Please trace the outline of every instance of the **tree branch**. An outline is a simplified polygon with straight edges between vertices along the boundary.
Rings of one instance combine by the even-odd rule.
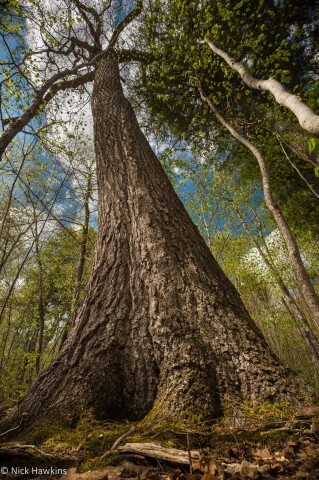
[[[80,0],[73,0],[73,2],[76,6],[77,7],[80,14],[88,26],[89,29],[93,39],[96,46],[95,50],[96,52],[96,49],[100,50],[102,49],[100,41],[101,20],[99,15],[96,10],[92,7],[88,7],[83,4]],[[96,29],[94,26],[87,15],[86,16],[86,12],[89,13],[95,18],[96,22]]]
[[[77,37],[70,37],[70,41],[75,45],[81,48],[83,48],[87,50],[90,53],[96,54],[97,52],[97,51],[96,47],[91,46],[89,43],[76,38]]]
[[[117,60],[119,63],[131,61],[137,61],[143,63],[149,63],[149,62],[154,60],[154,55],[153,57],[150,53],[134,49],[120,49],[115,51]]]
[[[137,0],[136,6],[117,26],[113,32],[112,36],[109,43],[109,48],[112,48],[115,44],[120,34],[128,24],[129,24],[141,13],[143,6],[143,0]]]
[[[65,90],[69,88],[75,88],[88,82],[94,80],[94,72],[89,72],[71,80],[64,80],[64,78],[72,75],[76,75],[80,69],[87,67],[93,66],[114,47],[117,40],[120,34],[128,24],[132,22],[141,12],[143,5],[143,0],[137,0],[136,8],[122,21],[118,24],[113,33],[108,46],[104,51],[99,52],[91,58],[89,62],[82,63],[76,66],[72,69],[67,69],[57,73],[47,80],[36,93],[36,97],[28,109],[18,118],[13,121],[2,135],[0,139],[0,159],[8,146],[15,136],[23,130],[23,129],[42,108],[44,108],[58,91]],[[135,50],[131,50],[131,59],[134,55]],[[127,56],[130,51],[126,51]]]
[[[305,130],[312,133],[319,134],[319,117],[299,96],[289,93],[279,81],[272,77],[271,77],[266,80],[260,80],[253,77],[243,65],[232,58],[226,52],[219,48],[209,39],[198,41],[199,44],[207,44],[211,50],[226,61],[226,62],[231,68],[239,73],[243,81],[250,87],[257,90],[269,91],[274,96],[277,103],[289,109],[296,116],[301,127]]]
[[[67,89],[68,88],[75,88],[89,81],[93,80],[94,76],[94,72],[90,72],[71,80],[67,80],[60,82],[65,76],[75,74],[79,69],[84,67],[85,63],[72,70],[68,69],[58,73],[52,77],[39,89],[33,102],[23,115],[22,115],[11,123],[7,130],[3,133],[0,139],[0,160],[4,152],[7,147],[16,135],[21,132],[24,127],[32,120],[39,110],[49,103],[49,102],[58,91]]]

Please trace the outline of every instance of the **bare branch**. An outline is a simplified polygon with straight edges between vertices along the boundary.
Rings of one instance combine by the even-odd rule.
[[[102,21],[99,15],[96,10],[92,7],[88,7],[79,0],[73,0],[73,2],[77,7],[80,14],[86,23],[94,40],[95,46],[95,52],[101,50],[102,48],[100,41],[101,25]],[[95,18],[96,24],[96,28],[94,26],[85,12],[89,13]]]
[[[115,44],[120,34],[125,28],[128,24],[129,24],[141,13],[143,6],[143,0],[137,0],[136,6],[135,9],[133,9],[131,13],[126,16],[117,26],[113,32],[112,36],[110,40],[108,48],[112,48]]]
[[[1,159],[6,148],[17,134],[23,130],[23,129],[39,111],[42,108],[49,103],[49,102],[58,91],[70,88],[75,88],[89,81],[92,81],[94,77],[94,72],[89,72],[81,76],[71,80],[66,80],[62,82],[58,83],[57,82],[67,76],[74,74],[83,67],[89,65],[94,62],[90,62],[89,64],[85,64],[79,65],[72,70],[67,69],[56,74],[43,84],[43,86],[39,89],[33,102],[23,115],[12,122],[8,128],[3,134],[0,139],[0,155]]]

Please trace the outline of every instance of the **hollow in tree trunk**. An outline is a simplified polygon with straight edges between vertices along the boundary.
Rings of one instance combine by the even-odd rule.
[[[20,412],[26,412],[25,424],[46,418],[80,414],[90,407],[98,417],[140,419],[149,414],[148,420],[155,422],[173,417],[189,419],[200,416],[204,419],[222,416],[222,401],[225,393],[237,393],[250,400],[284,399],[295,395],[294,379],[270,351],[261,333],[249,316],[235,288],[223,273],[173,189],[159,162],[140,129],[133,110],[122,92],[117,62],[110,56],[101,60],[96,70],[92,103],[94,121],[99,201],[99,229],[92,278],[87,288],[85,300],[69,337],[55,360],[38,378],[20,405]]]

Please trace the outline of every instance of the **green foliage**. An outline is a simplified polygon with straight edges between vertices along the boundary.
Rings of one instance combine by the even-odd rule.
[[[1,401],[10,403],[21,398],[32,383],[35,376],[35,365],[37,357],[37,348],[39,329],[39,283],[41,275],[45,320],[41,365],[42,369],[49,364],[56,354],[60,346],[61,339],[71,312],[72,302],[77,269],[81,231],[67,230],[62,228],[47,237],[41,249],[40,254],[42,274],[35,254],[30,257],[12,297],[9,310],[4,318],[1,327],[1,347],[2,353],[1,362]],[[83,295],[83,289],[90,276],[92,263],[90,260],[92,256],[96,235],[95,231],[90,228],[87,258],[81,295]]]
[[[145,13],[141,36],[150,49],[155,61],[141,67],[141,76],[134,86],[134,95],[148,105],[151,118],[149,128],[161,138],[168,125],[174,140],[185,142],[202,155],[214,150],[214,162],[223,164],[228,171],[234,168],[241,176],[240,186],[247,181],[260,181],[260,173],[255,158],[243,147],[236,144],[221,127],[208,107],[200,101],[197,80],[201,82],[206,94],[234,127],[260,149],[267,160],[272,180],[273,192],[293,230],[308,230],[314,238],[318,233],[319,205],[317,199],[287,159],[279,143],[277,136],[281,137],[291,160],[299,169],[310,185],[317,189],[316,174],[311,165],[312,158],[307,146],[310,136],[300,131],[295,118],[290,112],[279,107],[268,94],[248,89],[237,73],[205,45],[198,44],[198,40],[209,38],[238,61],[243,63],[257,78],[275,77],[290,89],[306,98],[318,98],[318,89],[311,73],[313,66],[311,57],[301,46],[303,42],[308,42],[309,52],[316,44],[315,27],[311,27],[312,2],[274,2],[263,0],[258,2],[230,0],[226,2],[164,2],[157,0]]]
[[[64,455],[74,456],[74,450],[80,447],[80,462],[78,469],[80,472],[95,468],[102,468],[110,463],[114,459],[111,455],[101,460],[101,455],[111,448],[115,441],[122,435],[127,432],[132,428],[132,424],[127,423],[123,424],[113,422],[109,423],[105,422],[100,422],[95,419],[91,411],[87,411],[79,420],[75,426],[71,426],[66,419],[62,422],[52,421],[41,422],[32,426],[30,429],[24,432],[22,438],[19,439],[21,443],[37,445],[45,451],[57,456]],[[129,436],[127,441],[134,441],[134,437]]]
[[[319,140],[315,138],[311,138],[308,143],[309,151],[310,154],[314,154],[318,155],[319,153]],[[315,167],[314,170],[315,175],[318,179],[319,175],[319,167]]]
[[[142,67],[142,83],[136,88],[147,100],[153,113],[157,113],[182,133],[186,133],[188,137],[197,137],[200,131],[206,136],[211,129],[211,116],[206,106],[202,106],[199,101],[195,77],[203,82],[206,92],[217,106],[227,110],[230,116],[251,119],[252,115],[256,118],[256,99],[269,109],[273,110],[267,96],[253,91],[249,91],[236,72],[232,71],[220,58],[212,53],[207,46],[197,44],[198,40],[209,38],[236,59],[245,63],[255,76],[265,77],[274,76],[280,81],[298,84],[306,62],[300,44],[305,34],[302,27],[308,19],[309,9],[307,2],[272,2],[265,0],[257,2],[247,1],[242,3],[235,0],[224,2],[215,1],[204,4],[198,1],[190,2],[163,2],[159,0],[145,13],[145,26],[142,33],[145,40],[149,45],[155,61],[149,65]]]
[[[319,154],[319,140],[315,138],[311,138],[309,141],[308,146],[309,144],[309,152],[310,154],[313,153]]]

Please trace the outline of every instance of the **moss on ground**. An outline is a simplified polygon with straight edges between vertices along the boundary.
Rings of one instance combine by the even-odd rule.
[[[61,454],[73,456],[78,453],[82,456],[88,454],[100,454],[109,449],[117,439],[131,428],[132,424],[126,423],[124,424],[112,422],[101,422],[94,419],[92,412],[89,412],[81,417],[75,426],[70,426],[69,422],[51,422],[47,421],[34,426],[26,431],[14,441],[7,442],[6,445],[21,444],[30,444],[35,445],[47,452],[54,454]]]
[[[225,418],[206,424],[198,417],[185,420],[166,418],[158,422],[153,422],[156,417],[156,404],[153,412],[138,424],[97,421],[89,410],[74,426],[67,421],[63,422],[46,422],[29,429],[18,440],[7,442],[6,445],[19,443],[36,445],[44,451],[77,464],[80,471],[95,470],[116,464],[116,459],[113,454],[101,459],[102,455],[111,448],[115,441],[134,426],[136,431],[126,437],[123,443],[132,442],[137,443],[154,442],[173,448],[187,449],[186,435],[189,435],[191,449],[208,448],[213,454],[224,455],[230,449],[245,449],[245,444],[252,448],[279,448],[290,433],[265,429],[266,425],[272,422],[279,427],[284,425],[285,421],[293,419],[294,409],[287,403],[254,402],[242,401],[237,398],[233,398],[224,403]]]
[[[110,465],[110,459],[108,458],[101,459],[101,455],[96,457],[86,459],[79,465],[78,470],[79,473],[85,472],[90,470],[92,471],[102,469],[109,465]]]

